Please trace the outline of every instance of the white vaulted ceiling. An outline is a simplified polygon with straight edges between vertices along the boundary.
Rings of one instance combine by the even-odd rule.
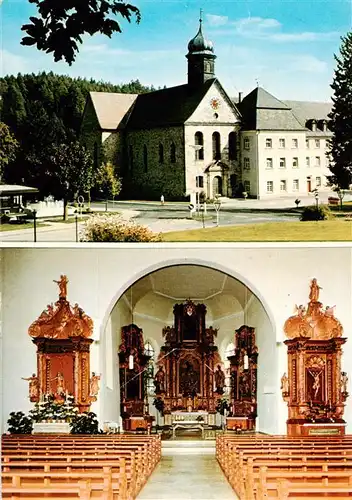
[[[208,316],[214,320],[223,317],[237,314],[243,311],[252,295],[249,289],[241,282],[219,271],[207,267],[192,265],[176,265],[156,271],[138,281],[127,290],[124,295],[135,313],[146,316],[151,316],[165,322],[172,322],[173,318],[172,308],[175,303],[180,303],[188,299],[207,304]]]

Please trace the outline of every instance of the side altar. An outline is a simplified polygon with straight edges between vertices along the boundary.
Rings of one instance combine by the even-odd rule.
[[[345,403],[348,396],[347,387],[348,379],[346,373],[341,370],[342,347],[347,340],[343,336],[343,327],[339,321],[334,315],[334,307],[323,308],[323,304],[319,301],[320,289],[317,279],[311,281],[308,307],[301,305],[296,308],[296,314],[287,319],[284,326],[284,332],[288,338],[285,342],[288,350],[288,373],[283,375],[281,381],[282,398],[288,403],[287,433],[291,436],[316,436],[333,435],[340,436],[345,434],[345,422],[343,418]]]
[[[79,411],[89,411],[91,403],[97,400],[100,376],[94,373],[90,377],[90,347],[92,342],[93,324],[92,320],[77,303],[72,306],[67,299],[67,287],[68,281],[67,276],[62,275],[58,281],[53,280],[59,286],[59,299],[53,304],[49,304],[36,320],[30,325],[28,332],[37,349],[37,373],[33,373],[30,377],[22,379],[29,382],[29,397],[31,402],[40,402],[47,399],[49,395],[54,397],[56,401],[64,402],[68,396],[72,396],[74,404],[78,407]]]
[[[158,371],[155,377],[155,395],[162,400],[164,405],[164,425],[174,425],[182,417],[181,413],[191,414],[190,422],[200,415],[206,416],[206,424],[215,426],[215,418],[217,403],[224,391],[225,375],[222,369],[222,363],[217,348],[214,344],[214,338],[217,334],[217,330],[206,326],[206,306],[202,304],[196,304],[189,299],[185,303],[177,304],[173,308],[174,318],[174,327],[164,327],[163,332],[165,342],[161,349],[158,362]],[[185,416],[182,421],[186,422]],[[197,421],[200,426],[200,420]]]

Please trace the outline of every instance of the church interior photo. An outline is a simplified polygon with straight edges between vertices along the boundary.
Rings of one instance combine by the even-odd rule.
[[[1,250],[2,272],[2,481],[3,498],[100,498],[104,499],[213,498],[263,499],[268,498],[346,498],[351,496],[351,451],[352,412],[349,395],[351,344],[352,255],[350,247],[313,246],[219,247],[189,247],[186,252],[178,245],[140,248],[125,245],[99,248],[10,248]],[[183,477],[181,490],[172,490],[172,482]]]

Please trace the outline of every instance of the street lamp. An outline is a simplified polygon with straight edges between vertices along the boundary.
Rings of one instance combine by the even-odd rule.
[[[34,242],[38,241],[37,240],[37,229],[36,225],[37,217],[37,211],[35,208],[33,211],[33,221],[34,237]]]
[[[205,222],[204,218],[205,210],[205,205],[203,204],[200,205],[200,209],[202,216],[202,220],[203,228],[205,228]]]
[[[219,197],[216,197],[213,203],[216,213],[216,225],[218,228],[219,224],[219,213],[221,206],[221,201]]]

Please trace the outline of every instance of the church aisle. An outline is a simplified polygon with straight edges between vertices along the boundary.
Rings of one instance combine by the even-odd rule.
[[[171,442],[163,443],[162,457],[159,464],[138,497],[138,500],[157,500],[161,499],[178,500],[211,500],[215,499],[228,500],[233,500],[237,498],[231,487],[228,483],[217,462],[215,456],[215,449],[212,444],[208,447],[208,443],[200,441],[196,446],[181,441],[173,441],[171,446]]]

